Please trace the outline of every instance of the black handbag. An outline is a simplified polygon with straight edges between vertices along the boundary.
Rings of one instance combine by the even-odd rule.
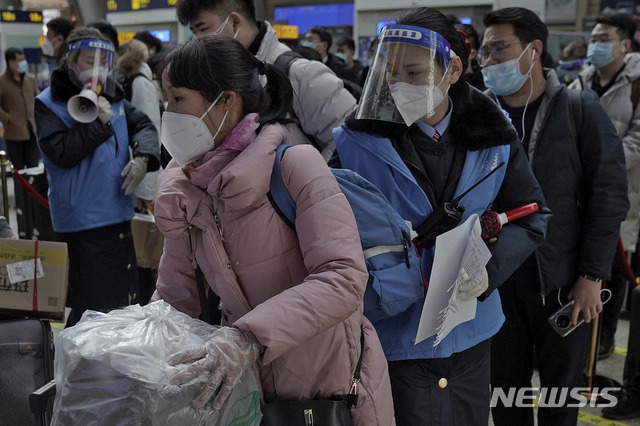
[[[325,399],[297,400],[280,401],[261,405],[263,418],[260,426],[353,426],[353,421],[351,415],[350,408],[358,403],[357,385],[360,381],[360,374],[364,341],[364,335],[361,329],[361,352],[352,378],[350,392],[345,396],[334,396]]]
[[[356,405],[358,400],[357,386],[360,381],[360,373],[362,361],[364,342],[364,335],[361,327],[361,351],[351,382],[350,392],[344,396],[333,396],[323,399],[299,400],[287,400],[261,405],[262,417],[261,426],[353,426],[353,421],[351,415],[350,408]],[[196,279],[202,313],[202,320],[212,324],[213,315],[211,303],[205,295],[204,278],[202,271],[197,264],[196,271]]]

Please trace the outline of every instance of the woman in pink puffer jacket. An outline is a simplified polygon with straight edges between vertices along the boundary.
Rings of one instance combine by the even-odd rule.
[[[358,404],[350,410],[356,425],[394,425],[393,410],[386,360],[374,329],[362,314],[362,298],[368,279],[355,221],[349,205],[320,154],[310,144],[287,149],[281,168],[283,179],[297,207],[295,232],[278,216],[267,197],[277,145],[293,142],[283,124],[292,101],[290,84],[281,71],[254,58],[241,44],[229,38],[210,36],[193,39],[168,54],[162,80],[169,102],[162,122],[162,142],[173,157],[164,174],[158,192],[155,211],[157,225],[165,237],[164,251],[159,267],[157,289],[152,300],[162,299],[195,318],[201,313],[194,268],[199,264],[209,288],[222,299],[224,329],[197,353],[183,354],[169,362],[178,363],[196,359],[174,383],[183,383],[202,371],[213,370],[210,381],[193,405],[203,405],[221,381],[221,395],[232,386],[240,371],[254,362],[261,380],[264,402],[320,398],[347,394],[361,350],[363,354]],[[215,409],[222,402],[216,397],[211,404]],[[259,81],[266,78],[265,88]]]

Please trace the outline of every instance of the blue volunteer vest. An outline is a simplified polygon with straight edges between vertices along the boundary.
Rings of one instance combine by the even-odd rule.
[[[42,157],[47,173],[49,188],[48,193],[53,227],[56,232],[74,232],[101,227],[129,220],[134,216],[133,196],[126,196],[120,188],[124,178],[119,175],[129,160],[129,140],[123,101],[112,102],[111,124],[117,136],[117,140],[113,136],[100,145],[92,154],[83,159],[81,163],[70,169],[56,167],[43,153]],[[54,100],[48,87],[36,97],[48,108],[70,129],[76,125],[81,125],[72,118],[68,112],[66,103]],[[116,142],[118,146],[118,156],[116,156]]]
[[[333,130],[334,137],[342,166],[355,171],[375,185],[389,200],[403,218],[410,221],[414,228],[425,220],[433,210],[430,201],[396,151],[389,139],[352,131],[344,125]],[[478,303],[475,319],[459,325],[434,348],[435,335],[415,345],[414,342],[424,302],[424,298],[410,306],[405,312],[373,323],[380,338],[386,356],[389,361],[410,359],[443,358],[472,347],[494,335],[500,328],[504,321],[499,294],[495,290],[487,299]],[[507,144],[477,151],[468,151],[460,179],[454,197],[459,195],[486,175],[503,160],[506,164],[463,198],[461,202],[465,209],[461,224],[473,213],[481,215],[495,198],[501,186],[506,171],[510,149]],[[424,276],[428,279],[431,272],[435,248],[421,251]]]

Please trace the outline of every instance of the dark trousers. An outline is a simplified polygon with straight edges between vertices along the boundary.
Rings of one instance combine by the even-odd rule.
[[[453,425],[487,425],[489,416],[490,339],[447,358],[394,361],[388,363],[392,389],[395,417],[398,426]]]
[[[80,318],[83,312],[88,309],[106,311],[128,305],[132,291],[137,287],[138,273],[130,222],[124,222],[99,228],[69,233],[57,233],[58,241],[67,242],[69,257],[69,287],[67,299],[67,306],[71,307],[72,311],[67,321],[66,327],[73,326]]]
[[[603,286],[611,291],[611,299],[604,304],[601,316],[601,333],[607,333],[612,336],[614,335],[617,329],[617,325],[622,307],[624,304],[628,282],[627,278],[623,275],[621,266],[615,260],[611,272],[611,277]]]
[[[640,286],[636,286],[631,293],[631,310],[628,343],[628,349],[624,368],[623,381],[626,389],[631,390],[640,396]]]
[[[34,223],[36,215],[37,203],[22,185],[18,181],[14,179],[14,190],[16,202],[16,212],[18,227],[19,238],[24,239],[31,239],[33,234]],[[40,152],[34,137],[29,140],[6,140],[8,153],[15,170],[31,167],[36,167],[40,159]]]
[[[509,394],[509,388],[532,388],[531,380],[534,369],[534,358],[540,377],[541,387],[568,387],[569,391],[574,388],[583,387],[583,374],[590,327],[584,323],[565,337],[561,337],[551,326],[546,319],[561,307],[557,300],[558,290],[551,292],[546,299],[546,306],[542,305],[539,282],[533,280],[529,282],[507,280],[499,289],[506,321],[500,331],[493,337],[491,352],[491,382],[493,390],[500,387],[505,394]],[[534,425],[533,407],[505,407],[500,400],[492,410],[494,425]],[[538,408],[538,425],[573,425],[577,423],[578,408],[566,406],[579,401],[567,397],[565,406],[555,408],[543,407]],[[569,289],[563,289],[562,293],[565,297]]]

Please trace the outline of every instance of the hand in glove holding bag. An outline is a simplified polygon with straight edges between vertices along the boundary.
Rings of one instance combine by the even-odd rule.
[[[463,282],[459,285],[457,297],[463,301],[468,301],[478,297],[488,289],[488,276],[486,267],[482,267],[482,275],[479,277],[471,277],[463,268],[462,273]]]
[[[219,386],[219,392],[211,404],[211,409],[220,409],[244,370],[255,362],[261,351],[262,347],[250,332],[230,327],[221,327],[210,335],[203,347],[173,355],[167,362],[171,365],[193,362],[170,380],[172,384],[184,384],[203,372],[212,372],[202,391],[192,402],[193,408],[202,408]]]
[[[111,106],[108,100],[105,97],[101,96],[98,99],[98,117],[103,124],[109,123],[111,117],[112,111]]]
[[[139,156],[134,158],[123,168],[121,176],[126,178],[120,188],[125,191],[125,195],[131,194],[140,183],[144,177],[147,171],[147,160],[143,157]]]

